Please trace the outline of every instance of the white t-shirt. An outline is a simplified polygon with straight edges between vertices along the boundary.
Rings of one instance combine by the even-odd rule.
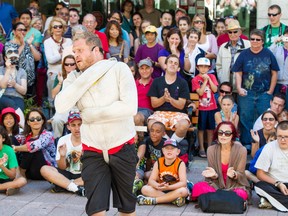
[[[255,165],[256,168],[264,171],[268,173],[268,175],[276,180],[280,181],[287,182],[288,178],[288,151],[283,151],[279,146],[277,140],[271,142],[266,144],[263,149]]]
[[[60,158],[59,147],[66,143],[67,151],[66,156],[66,160],[68,164],[68,168],[67,166],[66,170],[74,174],[80,174],[82,165],[80,161],[80,157],[77,157],[75,154],[76,151],[82,152],[82,144],[77,146],[73,146],[71,139],[71,133],[60,138],[58,142],[56,156],[56,158],[57,162]]]

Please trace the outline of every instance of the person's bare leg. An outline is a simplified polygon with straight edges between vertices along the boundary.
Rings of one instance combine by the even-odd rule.
[[[190,125],[188,121],[183,119],[184,120],[180,120],[175,126],[176,129],[175,132],[176,135],[181,138],[183,137],[183,139],[186,135],[188,128],[189,130]]]
[[[208,147],[211,146],[213,139],[213,130],[207,130],[207,139]]]
[[[26,178],[22,177],[18,177],[20,178],[17,178],[12,181],[0,184],[0,190],[7,190],[9,188],[20,188],[27,184],[27,182]]]
[[[200,149],[198,150],[202,151],[206,150],[204,148],[204,131],[202,130],[198,130],[198,141]]]
[[[67,188],[71,181],[61,174],[60,174],[56,168],[51,166],[45,165],[40,170],[42,176],[48,181],[52,183],[65,189]]]

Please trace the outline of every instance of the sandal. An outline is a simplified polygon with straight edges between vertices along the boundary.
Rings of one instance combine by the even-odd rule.
[[[207,158],[207,156],[204,150],[200,150],[199,152],[199,156],[202,158]]]

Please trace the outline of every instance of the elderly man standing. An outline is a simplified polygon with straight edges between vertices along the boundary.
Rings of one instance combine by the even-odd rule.
[[[56,97],[55,103],[56,111],[61,113],[70,110],[75,104],[80,111],[82,120],[81,131],[81,135],[82,147],[84,152],[81,159],[83,165],[81,175],[83,180],[87,198],[86,213],[94,216],[105,215],[105,211],[109,209],[111,187],[113,192],[113,206],[117,208],[121,215],[130,216],[135,216],[136,197],[132,192],[136,170],[137,158],[134,143],[134,137],[136,134],[133,117],[137,112],[137,92],[135,82],[129,67],[124,62],[118,62],[113,58],[109,60],[103,60],[103,54],[101,46],[101,42],[97,36],[88,32],[84,32],[73,39],[73,50],[77,65],[81,72],[80,76],[76,77],[74,73],[70,73],[63,83],[63,89]]]
[[[83,19],[83,20],[82,24],[86,27],[88,31],[92,33],[97,35],[101,41],[102,45],[102,48],[104,52],[104,58],[106,58],[106,55],[109,51],[108,41],[106,35],[103,33],[96,30],[97,24],[98,24],[96,18],[93,14],[86,14]]]
[[[277,81],[277,71],[280,69],[272,52],[268,48],[263,48],[264,40],[264,36],[263,31],[256,29],[251,31],[250,36],[251,47],[242,51],[238,57],[232,69],[236,76],[236,86],[238,93],[238,100],[240,123],[240,129],[241,135],[240,139],[242,144],[246,146],[249,151],[252,139],[250,133],[250,132],[257,117],[262,114],[265,110],[269,108],[270,101]]]
[[[229,41],[221,45],[221,46],[218,53],[216,64],[217,71],[217,75],[220,83],[229,81],[233,86],[233,90],[236,91],[235,74],[233,74],[231,70],[236,60],[241,52],[245,49],[250,47],[250,42],[241,38],[240,39],[241,32],[241,28],[239,22],[236,20],[231,20],[228,25],[226,31],[227,32],[229,37]]]
[[[288,121],[281,121],[277,126],[276,131],[278,139],[265,145],[255,165],[257,169],[257,176],[260,180],[255,186],[255,192],[261,197],[260,200],[259,208],[271,208],[273,207],[280,211],[287,212],[288,210]]]

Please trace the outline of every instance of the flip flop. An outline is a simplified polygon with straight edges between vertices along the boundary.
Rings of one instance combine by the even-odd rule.
[[[199,152],[199,156],[202,158],[207,158],[207,156],[204,150],[200,150]]]

